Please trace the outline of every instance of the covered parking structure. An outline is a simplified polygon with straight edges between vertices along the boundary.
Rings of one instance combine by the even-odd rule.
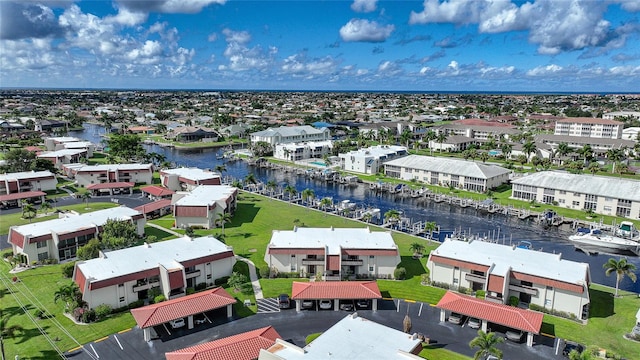
[[[113,195],[122,192],[123,194],[128,191],[128,194],[132,194],[135,184],[131,182],[110,182],[112,183],[107,183],[91,184],[86,186],[86,189],[91,191],[91,195]]]
[[[30,199],[42,202],[45,199],[46,193],[42,191],[25,191],[27,192],[22,192],[0,195],[0,204],[2,207],[21,206],[21,200],[28,200]]]
[[[151,219],[163,216],[167,214],[171,213],[171,199],[162,199],[150,203],[139,206],[133,209],[145,214],[147,219]]]
[[[333,300],[333,311],[339,310],[339,306],[340,300],[371,300],[372,304],[372,310],[377,311],[377,300],[382,298],[380,291],[375,281],[349,281],[343,282],[337,281],[330,281],[326,282],[293,282],[292,287],[292,295],[291,299],[296,301],[296,311],[301,311],[303,300]]]
[[[519,308],[475,298],[470,296],[448,291],[441,299],[436,306],[441,309],[440,316],[440,321],[444,322],[446,318],[446,311],[449,311],[476,318],[482,321],[481,329],[487,333],[488,323],[492,323],[501,325],[510,328],[523,331],[527,333],[527,346],[533,346],[533,335],[540,333],[543,318],[543,314],[539,312]]]
[[[232,317],[232,305],[237,301],[227,291],[220,287],[212,289],[185,296],[131,310],[131,313],[136,321],[137,325],[143,330],[145,341],[151,341],[151,328],[174,320],[187,317],[188,318],[187,325],[188,329],[194,328],[194,315],[221,308],[226,306],[227,310],[227,317]]]

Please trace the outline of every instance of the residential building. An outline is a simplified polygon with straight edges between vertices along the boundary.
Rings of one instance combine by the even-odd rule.
[[[632,219],[640,219],[640,181],[616,177],[575,174],[559,171],[543,171],[527,175],[512,181],[513,190],[511,198],[519,200],[530,201],[534,200],[540,203],[545,203],[573,209],[592,211],[599,214],[624,217]]]
[[[152,184],[153,180],[153,164],[110,164],[96,165],[74,164],[63,165],[63,171],[69,177],[74,179],[78,186],[85,187],[94,184],[110,183],[117,182],[128,182],[142,184]]]
[[[48,137],[44,139],[44,144],[47,151],[52,151],[64,149],[64,144],[69,143],[77,142],[81,142],[80,138],[72,137]]]
[[[254,330],[196,345],[187,348],[165,353],[166,360],[202,360],[206,359],[227,360],[253,360],[258,358],[261,349],[268,349],[276,343],[276,339],[282,338],[272,326],[269,326]]]
[[[194,126],[180,126],[182,127],[177,127],[171,130],[167,133],[166,138],[181,142],[193,142],[197,141],[208,142],[217,142],[220,136],[218,132],[214,129],[207,128],[203,127]]]
[[[175,218],[175,226],[179,228],[194,227],[202,227],[207,229],[214,228],[218,222],[219,218],[219,214],[228,213],[233,214],[236,208],[238,189],[234,187],[223,185],[202,185],[195,188],[190,192],[177,192],[172,197],[173,214]]]
[[[574,136],[570,136],[546,134],[539,134],[535,136],[536,141],[542,143],[547,144],[557,149],[558,145],[561,143],[566,143],[571,149],[578,150],[582,148],[586,145],[588,145],[593,149],[595,153],[604,154],[611,149],[621,149],[625,148],[630,149],[635,145],[635,141],[632,139],[616,138],[618,139],[606,138],[594,138]]]
[[[640,112],[636,111],[617,111],[615,112],[611,112],[603,114],[602,118],[608,120],[614,120],[617,118],[624,118],[626,117],[631,118],[640,119]]]
[[[286,360],[309,359],[343,359],[358,360],[381,359],[422,359],[417,355],[423,350],[422,341],[417,334],[408,334],[361,317],[356,313],[348,315],[331,327],[310,343],[303,348],[283,340],[278,339],[274,345],[268,349],[260,351],[258,360]]]
[[[313,158],[321,158],[325,155],[330,154],[333,146],[333,141],[328,140],[326,141],[296,143],[283,143],[275,145],[274,156],[275,158],[288,161],[296,161]]]
[[[385,162],[384,171],[387,176],[407,180],[415,179],[431,185],[450,186],[471,191],[482,192],[495,188],[509,181],[511,171],[496,165],[489,165],[479,162],[450,158],[415,155],[410,155],[405,157]]]
[[[429,254],[427,265],[432,282],[446,284],[452,289],[466,288],[472,290],[486,290],[486,300],[504,304],[508,304],[515,301],[526,306],[531,304],[551,310],[573,314],[579,319],[587,320],[590,301],[589,295],[590,273],[588,264],[562,259],[561,254],[554,254],[511,246],[481,241],[463,241],[448,239]]]
[[[595,118],[576,117],[574,118],[567,118],[556,121],[554,135],[575,136],[594,138],[603,138],[618,139],[621,137],[624,123],[615,120]]]
[[[630,127],[624,129],[622,135],[622,139],[627,140],[631,140],[635,142],[640,140],[640,127]]]
[[[390,232],[374,232],[368,228],[318,228],[294,227],[293,231],[281,230],[274,230],[264,258],[270,269],[279,272],[293,272],[298,273],[303,277],[319,274],[323,276],[325,280],[339,280],[345,277],[393,278],[393,273],[400,260],[399,252]]]
[[[478,140],[487,140],[490,138],[498,139],[502,137],[506,139],[513,135],[520,133],[520,131],[513,126],[502,122],[491,122],[481,119],[466,119],[457,121],[455,123],[439,126],[435,128],[437,133],[443,132],[449,136],[461,136]]]
[[[0,174],[0,195],[33,191],[46,191],[55,190],[57,185],[57,180],[54,174],[49,171],[29,171],[27,172],[23,172]]]
[[[251,133],[251,143],[254,144],[258,142],[266,142],[274,146],[281,143],[290,143],[316,141],[323,141],[330,140],[331,136],[330,131],[328,128],[317,129],[311,126],[304,125],[302,126],[286,126],[274,128],[270,128],[262,131]]]
[[[341,162],[341,168],[348,171],[366,174],[377,174],[381,169],[384,162],[390,160],[407,155],[407,148],[403,146],[387,145],[377,145],[370,147],[351,151],[347,153],[342,153],[338,155]]]
[[[88,159],[88,151],[85,149],[63,149],[61,150],[42,152],[37,155],[37,157],[49,160],[53,162],[57,169],[62,169],[65,164],[80,163],[82,159]]]
[[[75,258],[77,249],[102,231],[102,227],[108,219],[133,222],[140,237],[144,234],[145,219],[143,214],[127,207],[121,206],[83,214],[67,213],[61,218],[35,223],[9,227],[8,241],[12,246],[14,256],[24,256],[24,262],[28,263],[50,259],[61,261],[69,260]]]
[[[162,185],[174,191],[191,191],[196,187],[202,185],[221,185],[221,174],[216,172],[208,171],[197,168],[178,168],[174,169],[166,169],[160,171],[160,179]]]
[[[77,262],[74,269],[73,280],[80,288],[83,298],[91,309],[101,304],[107,304],[115,308],[120,308],[138,300],[147,299],[149,289],[156,288],[168,299],[184,296],[187,288],[193,288],[197,285],[203,283],[209,286],[214,284],[215,279],[230,275],[236,260],[231,247],[210,236],[195,238],[185,237],[102,253],[98,258]]]
[[[451,135],[453,136],[448,136],[445,140],[441,142],[437,140],[429,140],[428,146],[432,151],[436,151],[443,152],[441,151],[452,152],[459,152],[471,148],[471,146],[475,146],[476,149],[485,141],[465,136],[455,135]]]

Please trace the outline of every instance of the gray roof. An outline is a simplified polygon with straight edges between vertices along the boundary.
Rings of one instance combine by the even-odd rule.
[[[274,136],[278,134],[283,137],[296,136],[300,135],[304,133],[309,134],[318,134],[329,130],[325,128],[321,130],[307,125],[297,126],[289,127],[285,126],[276,128],[269,128],[269,129],[257,132],[250,134],[253,136],[270,137]]]
[[[541,172],[533,173],[512,181],[513,184],[518,184],[560,190],[607,197],[617,199],[627,199],[633,201],[640,201],[640,181],[614,177],[573,174],[565,172],[555,171],[545,171]]]
[[[505,174],[509,173],[512,171],[496,165],[489,165],[472,161],[450,158],[413,155],[408,156],[385,162],[384,165],[389,165],[426,171],[484,179],[488,179]]]
[[[635,142],[631,140],[620,139],[602,138],[583,137],[577,136],[570,136],[547,134],[539,134],[535,136],[537,141],[546,142],[564,142],[568,144],[588,144],[592,146],[597,145],[610,145],[620,147],[624,146],[632,148],[635,144]]]

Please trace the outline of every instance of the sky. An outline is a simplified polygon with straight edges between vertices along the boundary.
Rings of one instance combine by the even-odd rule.
[[[586,92],[640,92],[640,0],[427,0],[421,1],[333,0],[267,1],[223,0],[18,0],[0,0],[0,87],[152,89],[395,91]]]

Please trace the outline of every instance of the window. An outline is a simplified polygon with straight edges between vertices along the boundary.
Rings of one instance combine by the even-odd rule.
[[[124,302],[125,301],[125,297],[123,296],[119,298],[119,302]]]
[[[369,257],[370,259],[374,259],[376,257],[374,255],[370,255]]]
[[[207,274],[207,277],[206,277],[209,281],[212,277],[212,275],[211,274]]]
[[[369,271],[372,272],[374,271],[374,266],[370,265],[369,267]]]
[[[38,253],[38,261],[44,261],[48,259],[49,258],[48,253],[49,252],[45,252],[41,253]]]
[[[38,249],[47,247],[47,242],[45,241],[41,241],[36,243]]]
[[[124,287],[124,284],[118,284],[118,287]]]

